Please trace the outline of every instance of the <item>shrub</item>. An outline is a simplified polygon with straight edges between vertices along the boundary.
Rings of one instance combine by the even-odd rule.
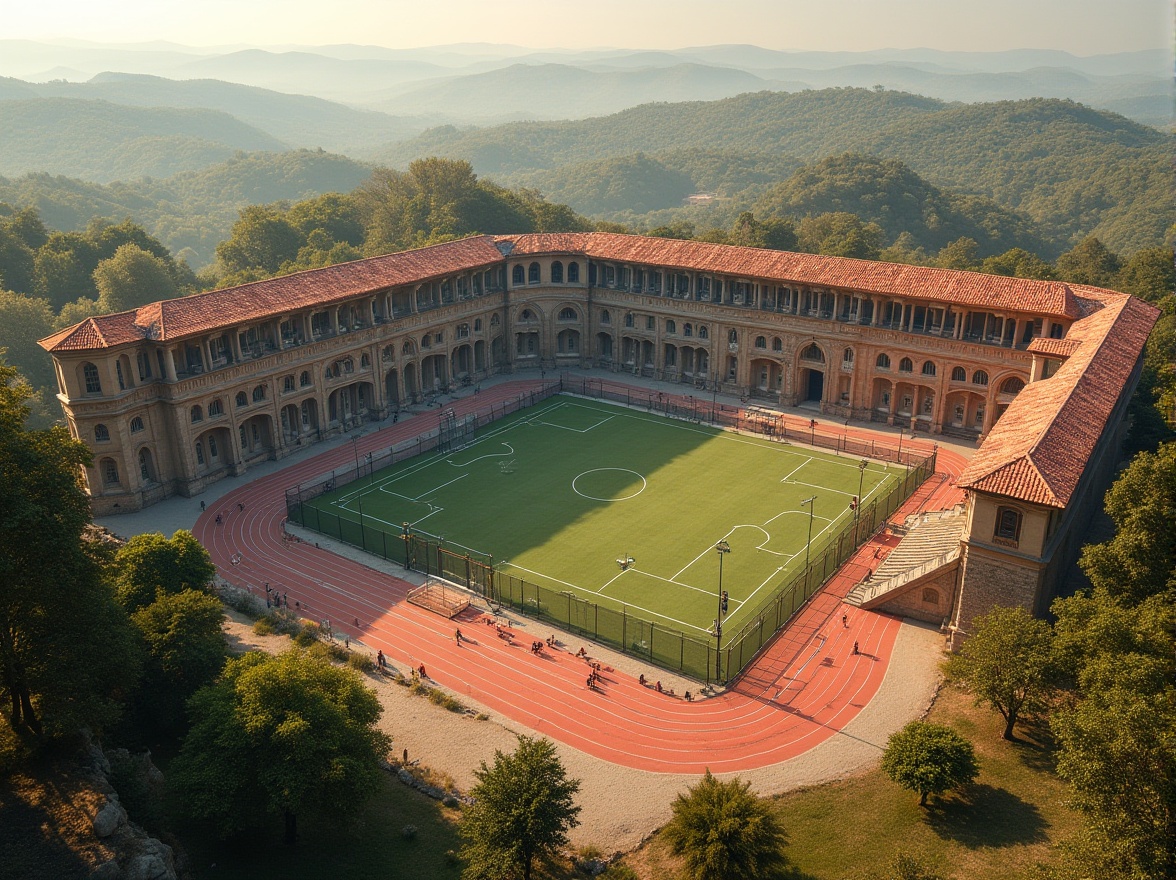
[[[253,628],[253,632],[258,635],[273,635],[276,631],[272,619],[268,616],[264,616],[255,621]]]
[[[308,623],[301,626],[298,632],[294,634],[293,638],[295,643],[302,647],[309,647],[315,644],[319,640],[320,628],[317,624],[312,623]]]
[[[363,653],[353,652],[348,654],[347,661],[348,665],[357,671],[364,673],[371,672],[374,668],[374,663],[370,655]]]
[[[443,806],[452,809],[456,809],[460,807],[460,802],[457,797],[450,795],[446,795],[441,802]]]
[[[626,864],[619,862],[615,862],[606,869],[603,873],[597,876],[603,880],[640,880],[639,876],[635,870]]]

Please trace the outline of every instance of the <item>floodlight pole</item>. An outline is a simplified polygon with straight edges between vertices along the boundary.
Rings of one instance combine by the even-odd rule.
[[[862,459],[859,465],[859,490],[856,503],[855,512],[855,537],[854,546],[858,546],[858,537],[859,539],[858,529],[860,518],[860,512],[862,505],[862,495],[864,480],[864,473],[868,465],[868,459]]]
[[[902,446],[904,431],[905,429],[900,425],[899,439],[898,450],[898,463],[902,464]]]
[[[716,650],[716,660],[715,671],[716,683],[720,682],[722,677],[721,666],[722,607],[722,581],[723,557],[732,550],[726,540],[721,540],[714,546],[719,558],[718,591],[717,590],[718,605],[717,616],[715,622]]]
[[[812,529],[813,520],[816,496],[815,495],[800,502],[802,506],[808,506],[810,511],[808,530],[808,537],[806,542],[805,563],[805,587],[807,595],[809,575],[809,565]]]

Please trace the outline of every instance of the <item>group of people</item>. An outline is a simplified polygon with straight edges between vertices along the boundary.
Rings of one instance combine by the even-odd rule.
[[[266,600],[266,608],[288,608],[288,594],[280,592],[279,590],[271,589],[270,585],[267,581],[265,584]]]
[[[544,642],[542,640],[538,640],[531,643],[531,652],[536,655],[541,654],[543,650],[544,646]]]

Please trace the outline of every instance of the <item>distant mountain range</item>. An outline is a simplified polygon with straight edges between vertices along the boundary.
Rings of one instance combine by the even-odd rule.
[[[898,49],[866,52],[787,52],[739,45],[699,47],[670,51],[626,50],[533,50],[515,46],[471,44],[404,50],[357,46],[198,49],[171,44],[117,45],[0,40],[0,74],[32,81],[55,79],[83,81],[105,71],[150,74],[178,80],[216,79],[383,110],[396,116],[424,114],[435,120],[462,123],[520,119],[576,119],[655,101],[709,100],[750,91],[882,86],[948,100],[983,101],[1037,97],[1067,98],[1120,113],[1160,128],[1172,124],[1172,87],[1169,52],[1157,50],[1084,57],[1047,49],[988,53]]]

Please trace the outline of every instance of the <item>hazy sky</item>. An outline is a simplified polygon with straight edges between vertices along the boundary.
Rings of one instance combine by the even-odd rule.
[[[0,14],[0,38],[71,38],[117,42],[166,40],[200,46],[356,43],[400,48],[463,42],[496,42],[538,47],[674,48],[722,43],[749,43],[777,49],[846,50],[927,47],[951,50],[998,50],[1016,48],[1056,48],[1082,55],[1171,46],[1172,10],[1171,0],[9,0]]]

